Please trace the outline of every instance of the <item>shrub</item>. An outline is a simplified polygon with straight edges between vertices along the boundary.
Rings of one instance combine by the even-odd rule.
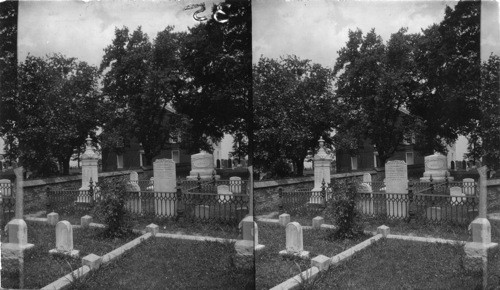
[[[357,193],[357,183],[353,180],[341,182],[336,181],[332,188],[334,188],[333,198],[328,201],[325,211],[325,216],[334,220],[337,228],[328,235],[330,239],[351,239],[356,238],[363,234],[362,227],[361,214],[357,208],[357,199],[356,201]]]
[[[122,237],[131,233],[130,217],[125,208],[126,200],[126,194],[127,181],[123,178],[112,178],[108,179],[104,179],[97,183],[97,188],[95,191],[96,200],[97,202],[93,210],[93,214],[98,220],[103,220],[107,227],[105,234],[111,237]]]

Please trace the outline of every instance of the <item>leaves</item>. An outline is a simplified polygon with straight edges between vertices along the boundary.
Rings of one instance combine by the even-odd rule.
[[[330,71],[318,64],[311,64],[309,60],[302,60],[293,55],[279,60],[261,58],[253,70],[255,111],[254,122],[255,149],[254,153],[255,163],[262,170],[279,170],[284,172],[282,162],[287,159],[292,160],[298,169],[298,174],[302,175],[303,162],[309,150],[314,149],[320,136],[327,137],[336,119],[333,106],[333,96],[330,90],[331,86],[331,75]]]

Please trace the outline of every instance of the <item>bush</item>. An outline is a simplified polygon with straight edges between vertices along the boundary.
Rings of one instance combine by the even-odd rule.
[[[333,230],[329,235],[329,239],[353,239],[363,235],[362,227],[361,214],[357,208],[357,183],[353,180],[348,181],[346,179],[344,182],[334,181],[333,189],[334,188],[333,198],[328,201],[325,212],[325,216],[334,220],[337,227],[337,229]]]
[[[93,210],[93,214],[98,220],[103,220],[107,227],[106,235],[110,237],[123,237],[131,233],[131,228],[130,217],[125,208],[126,200],[126,191],[127,181],[123,178],[111,178],[109,179],[104,179],[97,183],[97,189],[95,190],[95,194],[97,203]]]

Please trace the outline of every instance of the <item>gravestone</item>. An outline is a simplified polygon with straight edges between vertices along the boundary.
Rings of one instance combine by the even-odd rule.
[[[242,235],[242,239],[245,240],[254,242],[255,246],[254,248],[256,251],[261,249],[265,246],[258,243],[258,228],[257,224],[253,221],[253,216],[247,216],[240,222],[239,227],[241,229]]]
[[[176,186],[176,171],[175,162],[171,159],[158,159],[153,163],[154,185],[155,197],[154,206],[156,215],[167,216],[175,216]]]
[[[435,154],[424,157],[425,169],[423,176],[420,180],[429,182],[432,175],[432,180],[435,181],[444,180],[447,176],[449,181],[453,180],[448,171],[447,162],[447,157],[439,153],[433,153]]]
[[[472,232],[472,242],[468,242],[464,247],[465,255],[463,262],[465,269],[469,271],[481,271],[483,263],[488,263],[488,257],[494,250],[498,250],[498,244],[491,241],[491,227],[490,223],[486,217],[487,207],[487,187],[486,183],[487,167],[484,166],[477,169],[480,176],[479,187],[479,215],[470,225]]]
[[[332,159],[329,154],[327,154],[324,148],[324,141],[321,136],[318,142],[320,147],[317,153],[313,158],[314,162],[314,187],[312,190],[313,193],[308,203],[317,204],[323,204],[328,198],[328,194],[325,195],[325,201],[319,193],[322,191],[323,180],[326,187],[331,183],[331,170],[330,170]]]
[[[363,176],[363,181],[361,182],[366,183],[371,183],[372,181],[372,177],[370,173],[364,173]]]
[[[203,151],[201,153],[195,154],[191,156],[191,170],[189,176],[186,177],[187,180],[197,180],[199,175],[202,180],[212,179],[212,177],[214,170],[214,162],[213,155]],[[215,178],[220,180],[220,176],[216,175]]]
[[[128,183],[127,184],[127,203],[126,205],[127,209],[133,213],[139,214],[142,212],[141,191],[138,181],[138,173],[134,171],[133,170],[130,174],[130,179]]]
[[[462,182],[463,187],[463,191],[465,195],[475,195],[475,180],[472,178],[464,178]]]
[[[8,243],[4,243],[1,245],[2,255],[2,259],[8,259],[6,260],[14,259],[16,260],[22,258],[24,251],[35,246],[28,243],[28,238],[27,225],[23,218],[23,200],[24,196],[23,187],[23,167],[20,167],[13,170],[16,176],[16,189],[15,193],[16,197],[15,204],[15,218],[8,222],[6,227],[8,232]]]
[[[58,253],[75,257],[79,255],[79,250],[74,250],[73,245],[73,229],[71,224],[67,221],[59,221],[56,226],[56,248],[49,251],[50,254]]]
[[[465,201],[465,193],[462,192],[462,188],[457,186],[453,186],[455,187],[450,187],[450,189],[451,203],[453,205],[458,205],[462,202]]]
[[[86,150],[81,157],[82,165],[82,185],[80,190],[89,190],[89,182],[91,178],[94,185],[98,182],[98,161],[99,157],[95,151],[92,146],[92,140],[89,135],[86,140]],[[82,196],[78,202],[90,202],[90,196]]]
[[[3,196],[12,196],[12,184],[10,180],[8,179],[0,179],[0,199],[2,195]]]
[[[358,188],[357,191],[359,194],[358,206],[362,213],[364,214],[371,215],[374,213],[373,192],[372,187],[370,184],[366,183],[361,183]]]
[[[304,258],[308,257],[309,252],[303,250],[303,231],[301,225],[297,222],[289,222],[286,227],[286,250],[280,251],[280,255],[289,254],[298,256]]]
[[[407,196],[408,192],[408,175],[407,166],[405,162],[401,160],[395,160],[393,161],[388,161],[385,165],[385,175],[386,195],[387,199],[386,203],[387,209],[387,214],[393,217],[407,217],[407,206],[408,200]]]
[[[228,202],[233,198],[232,195],[233,193],[229,190],[229,186],[227,185],[218,185],[217,188],[218,199],[219,203],[223,203]]]
[[[130,180],[130,182],[133,182],[138,183],[139,178],[138,177],[138,173],[134,171],[131,171],[129,176]]]
[[[235,176],[229,178],[229,190],[234,194],[241,194],[242,190],[242,182],[241,177]]]

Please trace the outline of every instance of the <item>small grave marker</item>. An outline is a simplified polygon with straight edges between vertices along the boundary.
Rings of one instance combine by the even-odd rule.
[[[59,221],[56,226],[56,248],[49,251],[50,254],[58,253],[66,255],[73,257],[78,257],[79,251],[73,249],[73,229],[71,224],[67,221]]]
[[[286,227],[286,250],[280,251],[281,255],[287,254],[291,254],[302,258],[306,258],[310,255],[308,251],[304,251],[303,246],[303,233],[301,225],[297,222],[289,222]]]

